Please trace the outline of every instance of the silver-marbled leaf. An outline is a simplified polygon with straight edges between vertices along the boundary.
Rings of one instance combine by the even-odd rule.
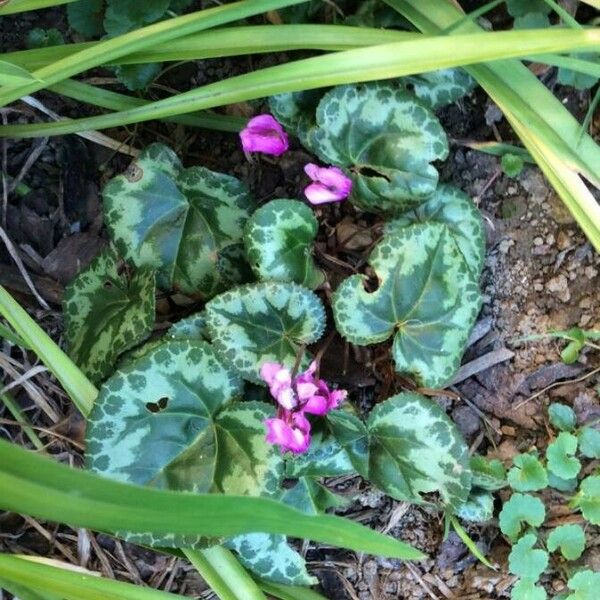
[[[493,516],[494,508],[494,496],[488,491],[477,488],[472,490],[464,504],[458,507],[455,514],[463,520],[480,523],[490,520]]]
[[[157,282],[163,289],[176,289],[189,294],[210,297],[236,283],[245,282],[245,270],[231,269],[235,261],[227,260],[224,266],[221,258],[231,245],[239,245],[242,239],[244,224],[254,208],[254,204],[245,186],[233,177],[201,167],[183,168],[178,158],[170,148],[161,144],[152,144],[144,150],[124,175],[119,175],[108,182],[103,191],[105,222],[120,253],[135,265],[152,267],[157,270]]]
[[[285,199],[276,199],[259,208],[250,218],[245,226],[244,239],[248,261],[259,279],[266,281],[295,282],[312,289],[322,284],[325,278],[323,272],[316,267],[312,254],[312,245],[318,230],[318,222],[312,210],[305,204],[297,200]]]
[[[214,298],[206,306],[206,319],[209,336],[218,355],[238,372],[243,378],[260,384],[259,372],[263,362],[279,362],[291,368],[295,363],[297,355],[303,345],[313,343],[321,337],[325,326],[325,311],[320,299],[308,289],[293,283],[266,282],[241,286]]]
[[[354,185],[350,199],[357,207],[367,211],[396,214],[417,205],[434,192],[438,182],[438,173],[431,162],[445,159],[448,153],[448,144],[445,132],[436,117],[411,94],[388,83],[372,83],[337,87],[326,93],[319,103],[316,115],[316,127],[310,131],[307,142],[309,148],[324,161],[351,170]]]
[[[416,207],[409,210],[401,216],[385,224],[385,236],[395,235],[400,229],[412,224],[433,222],[441,223],[447,226],[472,273],[478,277],[482,270],[485,257],[485,233],[480,211],[476,207],[471,199],[459,189],[441,183],[432,196]]]
[[[366,291],[362,275],[354,275],[343,281],[334,295],[333,310],[338,331],[353,344],[366,345],[381,342],[394,335],[392,352],[397,372],[410,373],[420,385],[433,388],[445,386],[457,372],[468,338],[481,304],[478,283],[468,267],[449,228],[439,222],[406,226],[394,235],[384,237],[371,254],[369,261],[379,280],[379,288],[372,292]]]
[[[146,268],[131,272],[123,266],[113,247],[108,247],[66,286],[63,303],[65,326],[65,337],[69,354],[85,374],[96,383],[110,374],[119,356],[149,336],[153,327],[155,312],[155,276],[153,270]]]
[[[476,82],[467,72],[459,68],[450,68],[401,78],[401,84],[410,91],[424,104],[430,109],[435,110],[458,100],[469,93],[475,88]]]

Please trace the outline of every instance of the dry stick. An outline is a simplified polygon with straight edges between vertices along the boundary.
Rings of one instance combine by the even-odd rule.
[[[23,429],[28,428],[42,432],[61,440],[75,447],[81,451],[85,451],[85,445],[79,443],[71,438],[58,433],[50,429],[20,421],[2,418],[0,418],[0,424],[14,426],[22,427]]]
[[[409,562],[405,562],[407,567],[416,578],[426,593],[434,600],[441,600],[431,589],[426,583],[423,579],[418,569]]]
[[[12,242],[6,233],[3,227],[0,227],[0,238],[4,243],[9,253],[18,267],[18,269],[30,290],[42,308],[46,310],[50,310],[50,307],[37,291],[29,275],[26,270],[24,265]]]
[[[49,141],[49,137],[44,137],[39,140],[27,158],[19,173],[11,182],[8,186],[8,194],[12,193],[21,182],[27,173],[40,156]]]
[[[1,395],[15,387],[20,386],[21,384],[42,372],[47,372],[48,370],[45,366],[39,365],[34,367],[33,367],[7,385],[0,389],[0,395]]]
[[[597,368],[580,377],[575,379],[556,382],[550,385],[529,397],[518,403],[514,407],[514,411],[520,408],[530,401],[538,397],[553,388],[569,384],[578,383],[587,379],[595,374],[600,372],[600,367]]]

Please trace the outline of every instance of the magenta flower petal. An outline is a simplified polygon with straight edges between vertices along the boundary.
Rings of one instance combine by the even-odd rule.
[[[299,400],[302,401],[310,398],[315,395],[318,390],[318,388],[314,383],[310,382],[298,382],[297,380],[296,387],[297,394]]]
[[[310,177],[313,182],[306,187],[304,192],[309,202],[316,205],[333,202],[338,202],[344,200],[350,195],[352,187],[352,180],[340,169],[336,167],[320,167],[313,163],[308,163],[304,168],[305,173]]]
[[[328,410],[332,410],[340,406],[341,403],[346,399],[347,395],[347,390],[334,390],[329,394],[328,403]]]
[[[310,444],[310,424],[302,415],[300,419],[292,418],[292,423],[291,425],[282,419],[276,418],[270,418],[265,420],[265,425],[267,430],[266,439],[267,442],[275,445],[279,445],[282,451],[290,451],[296,453],[301,453],[306,451]]]
[[[318,395],[314,395],[306,401],[302,408],[303,411],[310,414],[321,416],[325,415],[329,410],[329,403],[328,398]]]
[[[266,362],[261,366],[260,371],[260,377],[270,386],[275,379],[279,372],[285,368],[281,364],[273,362]]]
[[[267,154],[278,156],[286,152],[289,147],[289,143],[287,134],[277,120],[271,114],[262,114],[251,119],[240,133],[240,138],[244,152],[261,152]]]
[[[298,400],[293,388],[291,387],[284,387],[275,394],[274,395],[279,405],[283,408],[289,411],[293,410],[298,404]]]

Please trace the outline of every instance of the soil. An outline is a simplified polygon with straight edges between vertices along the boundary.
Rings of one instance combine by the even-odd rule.
[[[431,396],[448,411],[469,443],[470,451],[501,459],[508,465],[515,454],[535,447],[542,453],[552,439],[545,407],[557,399],[573,407],[582,423],[599,417],[599,353],[585,349],[577,363],[565,366],[558,356],[563,345],[553,338],[522,342],[519,338],[572,327],[600,330],[600,259],[537,168],[528,165],[516,179],[502,175],[497,158],[469,149],[463,141],[516,140],[502,117],[480,89],[439,114],[453,143],[450,159],[440,166],[441,178],[469,193],[483,213],[487,231],[487,258],[481,281],[485,301],[464,364],[480,359],[478,368],[444,394]],[[8,186],[16,176],[29,190],[8,193],[0,218],[31,280],[48,307],[36,300],[4,245],[0,246],[0,280],[56,340],[61,340],[62,322],[60,302],[64,287],[107,243],[101,213],[102,183],[125,168],[131,158],[73,135],[40,140],[0,140]],[[412,564],[366,556],[312,544],[300,545],[326,597],[336,600],[455,598],[474,600],[509,597],[515,578],[506,574],[508,547],[495,522],[467,528],[481,550],[499,569],[491,570],[477,561],[453,532],[444,539],[444,521],[437,510],[393,501],[358,477],[333,479],[327,484],[353,501],[341,514],[409,542],[427,553],[431,558]],[[0,513],[0,550],[59,558],[112,577],[207,599],[211,592],[187,562],[118,541],[110,536],[44,523],[10,513]],[[260,202],[279,197],[302,198],[303,166],[310,158],[298,144],[280,159],[245,159],[236,136],[150,123],[124,131],[112,130],[104,133],[139,149],[152,141],[168,141],[188,165],[197,164],[233,174],[247,183]],[[83,427],[64,394],[47,372],[36,372],[25,383],[10,390],[57,459],[80,466]],[[324,358],[323,374],[349,389],[352,401],[362,410],[411,384],[393,374],[387,345],[346,349],[342,340],[335,338]],[[318,208],[321,230],[315,257],[328,272],[332,288],[352,271],[347,264],[362,265],[378,235],[378,221],[345,205]],[[273,57],[249,57],[241,60],[209,61],[169,73],[171,86],[196,85],[273,63]],[[38,364],[34,356],[0,344],[0,384],[6,385]],[[32,27],[31,14],[0,19],[3,50],[22,47],[24,33]],[[158,304],[158,328],[195,308],[186,298],[160,296]],[[63,116],[88,114],[90,109],[43,92],[36,97]],[[588,548],[578,563],[600,571],[600,536],[597,528],[589,528]],[[0,405],[0,435],[28,446],[22,428],[9,424],[11,414]],[[27,105],[16,102],[13,110],[1,111],[9,121],[33,121],[42,117]],[[590,96],[555,87],[580,119]],[[542,581],[551,595],[565,588],[559,563]],[[66,27],[60,11],[40,11],[34,25]],[[546,500],[558,523],[564,499],[559,494]],[[237,114],[253,115],[261,106],[255,103],[232,107]],[[349,227],[356,232],[353,247],[339,245]]]

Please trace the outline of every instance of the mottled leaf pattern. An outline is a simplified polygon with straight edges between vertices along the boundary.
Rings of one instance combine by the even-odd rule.
[[[401,79],[402,85],[412,92],[419,100],[429,108],[434,110],[454,102],[466,95],[474,89],[476,83],[464,69],[454,68],[429,72],[407,77]]]
[[[318,222],[312,210],[305,204],[297,200],[277,199],[268,203],[256,211],[248,221],[245,228],[244,239],[248,261],[258,277],[264,281],[296,282],[313,290],[324,282],[324,274],[315,266],[312,254],[312,245],[318,230]]]
[[[284,128],[298,137],[303,144],[307,147],[309,146],[309,137],[316,124],[315,115],[318,104],[322,97],[324,92],[320,89],[289,93],[285,93],[269,97],[269,105],[271,112],[274,116],[284,127]]]
[[[155,312],[155,278],[153,270],[141,269],[129,275],[125,268],[121,274],[119,267],[119,259],[113,248],[109,247],[97,257],[66,287],[63,304],[65,324],[65,336],[69,354],[86,375],[95,382],[99,382],[111,372],[119,355],[148,337],[153,327]]]
[[[208,332],[218,355],[235,369],[243,378],[260,384],[259,371],[264,362],[278,362],[292,368],[301,345],[316,342],[321,336],[325,326],[325,311],[319,298],[311,291],[296,284],[267,282],[238,287],[215,298],[205,305]]]
[[[449,228],[439,223],[411,225],[383,239],[370,256],[369,262],[379,278],[379,288],[372,293],[365,290],[362,276],[354,275],[343,281],[334,295],[333,310],[338,331],[352,343],[363,345],[381,342],[394,335],[393,356],[397,371],[411,373],[420,385],[433,388],[446,386],[458,369],[462,355],[481,303],[479,288],[462,255]]]
[[[417,207],[410,210],[400,217],[385,224],[385,236],[395,235],[403,228],[411,224],[432,222],[444,224],[448,228],[472,273],[478,277],[482,269],[485,256],[485,239],[484,228],[480,212],[469,197],[458,189],[448,185],[439,185],[434,194]]]
[[[499,459],[488,459],[479,455],[473,455],[470,460],[470,466],[473,476],[473,486],[478,487],[484,490],[493,491],[499,490],[507,485],[506,476],[506,471],[502,463]]]
[[[466,502],[456,510],[456,515],[464,520],[481,523],[489,520],[493,517],[494,505],[494,499],[492,495],[489,491],[478,489],[473,489]]]
[[[245,187],[235,178],[200,167],[183,168],[174,152],[162,144],[153,144],[145,149],[124,175],[115,176],[105,187],[103,193],[106,224],[121,254],[138,266],[148,266],[157,269],[157,280],[160,287],[210,297],[234,283],[244,281],[246,273],[238,270],[231,258],[221,265],[222,256],[231,246],[240,244],[245,222],[252,211],[253,203]]]
[[[352,170],[354,184],[350,200],[362,210],[397,214],[419,203],[434,192],[438,181],[438,174],[431,162],[445,159],[448,153],[448,145],[445,133],[437,118],[411,94],[390,84],[376,83],[337,87],[325,94],[319,104],[316,115],[317,127],[311,131],[306,145],[325,162]]]

